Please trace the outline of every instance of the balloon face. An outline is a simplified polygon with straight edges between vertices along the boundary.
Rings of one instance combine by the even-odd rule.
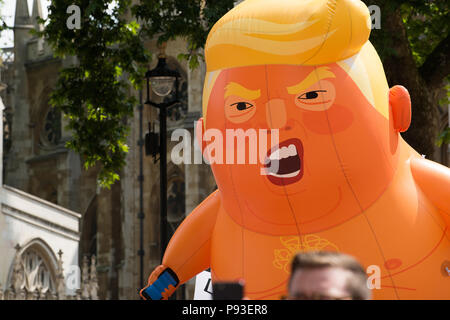
[[[352,79],[337,63],[323,66],[266,65],[234,68],[222,70],[215,83],[209,99],[205,129],[219,129],[223,137],[224,160],[230,153],[233,163],[211,163],[219,189],[223,195],[223,205],[235,221],[251,230],[277,235],[324,230],[351,218],[375,201],[388,185],[396,166],[396,150],[391,148],[392,140],[397,138],[389,121],[379,113],[366,99]],[[239,131],[249,133],[245,141],[227,139],[227,133]],[[245,163],[238,164],[235,157],[240,152],[246,152]],[[270,145],[274,130],[278,131],[278,143]],[[254,152],[260,160],[256,163],[249,163]],[[250,133],[256,133],[256,139],[252,139]],[[261,148],[261,144],[269,145],[267,149]]]

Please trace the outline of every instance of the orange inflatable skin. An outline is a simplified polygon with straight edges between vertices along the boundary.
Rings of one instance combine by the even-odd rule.
[[[279,130],[279,144],[266,153],[268,158],[280,165],[277,172],[271,172],[263,163],[251,164],[248,155],[245,164],[211,163],[218,189],[189,214],[171,239],[160,267],[150,277],[149,286],[166,267],[174,271],[182,284],[206,268],[211,267],[213,281],[231,281],[241,279],[245,280],[245,295],[251,299],[278,299],[286,293],[291,259],[297,252],[315,250],[332,250],[354,255],[370,271],[374,299],[450,299],[450,169],[423,158],[402,139],[400,132],[407,130],[411,119],[411,103],[407,90],[399,85],[388,90],[383,70],[374,50],[367,41],[368,32],[356,46],[341,48],[344,56],[335,58],[339,50],[327,50],[331,58],[315,53],[313,63],[293,63],[310,61],[296,55],[280,57],[282,63],[275,63],[278,56],[261,47],[256,52],[245,47],[242,52],[254,55],[254,62],[269,61],[252,65],[250,59],[240,66],[239,53],[214,60],[215,51],[207,50],[207,62],[210,69],[205,81],[204,117],[196,131],[216,129],[225,137],[227,129]],[[260,14],[263,20],[254,33],[256,48],[262,39],[281,34],[283,25],[273,25],[274,19],[267,10]],[[355,6],[355,15],[365,12],[356,0],[339,1],[336,8],[330,6],[335,2],[318,0],[313,3],[325,3],[324,16],[331,10],[342,14],[342,25],[350,11],[341,6]],[[248,6],[254,24],[260,3],[271,3],[272,0],[247,0],[230,12],[240,19]],[[223,141],[224,155],[251,149],[248,142],[232,146]],[[216,160],[217,141],[202,141],[208,160]],[[299,7],[299,1],[279,0],[280,5]],[[224,42],[230,47],[233,39],[224,28]],[[289,10],[282,8],[283,19],[283,23],[289,23]],[[279,28],[263,37],[261,28]],[[289,50],[285,34],[279,42]],[[347,63],[341,62],[354,54],[356,58]],[[318,14],[315,10],[312,21],[319,21]],[[227,50],[224,45],[216,44],[216,49]],[[232,50],[240,50],[241,43],[236,43]],[[209,48],[218,41],[212,36]],[[343,42],[331,40],[336,47]]]
[[[299,181],[286,185],[278,185],[271,182],[267,176],[259,174],[260,165],[211,165],[219,188],[185,219],[170,242],[162,264],[172,268],[183,283],[208,267],[212,269],[213,281],[245,279],[245,294],[251,299],[278,299],[285,293],[291,257],[300,250],[335,250],[355,255],[366,267],[374,265],[380,268],[381,288],[373,290],[374,297],[380,299],[450,299],[450,278],[445,269],[450,259],[450,169],[422,158],[398,134],[409,126],[409,96],[403,87],[392,87],[390,97],[391,119],[390,123],[370,106],[351,79],[335,64],[329,67],[336,77],[328,80],[335,86],[336,95],[332,106],[325,111],[311,111],[298,108],[293,97],[281,90],[300,81],[313,71],[315,67],[270,66],[244,67],[225,71],[217,81],[210,102],[206,129],[215,128],[223,131],[227,128],[279,129],[280,143],[298,138],[303,146],[303,176]],[[260,88],[262,94],[254,103],[262,106],[249,121],[236,124],[226,120],[224,94],[227,83],[236,81],[250,88]],[[268,93],[263,88],[271,88]]]

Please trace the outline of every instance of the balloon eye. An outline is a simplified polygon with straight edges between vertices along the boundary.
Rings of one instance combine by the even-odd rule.
[[[326,90],[316,90],[314,91],[310,91],[303,94],[299,97],[299,99],[303,99],[307,100],[312,99],[316,99],[318,96],[318,92],[326,92]]]
[[[231,106],[236,106],[237,110],[241,111],[244,110],[245,110],[253,106],[252,104],[245,102],[239,102],[237,103],[231,104]]]

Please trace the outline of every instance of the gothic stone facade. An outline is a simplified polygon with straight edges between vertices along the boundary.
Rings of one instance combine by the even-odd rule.
[[[5,184],[24,191],[74,211],[82,214],[80,225],[81,235],[79,252],[80,258],[85,255],[96,255],[99,287],[98,295],[100,299],[138,299],[137,291],[140,287],[139,250],[139,145],[139,113],[137,107],[133,118],[128,119],[131,129],[128,139],[129,151],[126,166],[121,173],[121,179],[108,190],[98,188],[96,182],[97,169],[84,170],[80,156],[64,147],[71,133],[64,129],[64,118],[49,106],[49,96],[57,79],[59,69],[74,62],[70,59],[62,60],[54,58],[47,43],[28,34],[38,13],[39,0],[34,0],[33,14],[29,18],[26,0],[17,0],[16,18],[14,32],[14,56],[5,66],[4,74],[9,88],[3,95],[7,113],[5,129],[9,135],[5,152]],[[208,165],[176,165],[170,161],[171,149],[176,142],[170,142],[171,132],[177,128],[187,128],[193,134],[194,121],[201,115],[201,96],[205,66],[193,71],[174,57],[185,51],[186,45],[185,41],[178,40],[167,44],[166,54],[169,66],[178,69],[182,76],[180,87],[183,103],[168,116],[168,206],[169,236],[191,210],[216,188],[213,177]],[[144,155],[143,171],[144,229],[144,279],[146,280],[152,269],[160,263],[159,229],[159,163]],[[150,122],[158,127],[158,113],[146,106],[143,113],[144,135]],[[193,284],[191,280],[186,290],[180,290],[177,298],[193,298]],[[151,52],[158,52],[155,41],[148,41],[147,46]],[[152,69],[157,59],[153,59]],[[140,93],[134,92],[137,98]]]

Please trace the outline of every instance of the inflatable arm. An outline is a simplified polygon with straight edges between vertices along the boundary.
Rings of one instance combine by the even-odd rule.
[[[417,184],[427,197],[440,211],[446,223],[447,227],[450,227],[450,169],[444,166],[428,160],[419,158],[411,159],[411,168],[412,174]]]
[[[220,197],[218,191],[216,190],[188,215],[179,227],[171,239],[168,245],[163,258],[162,265],[156,267],[149,277],[147,286],[140,291],[141,297],[147,300],[167,300],[179,286],[184,283],[197,274],[209,267],[210,263],[210,241],[212,232],[215,225],[217,213],[220,205]]]

